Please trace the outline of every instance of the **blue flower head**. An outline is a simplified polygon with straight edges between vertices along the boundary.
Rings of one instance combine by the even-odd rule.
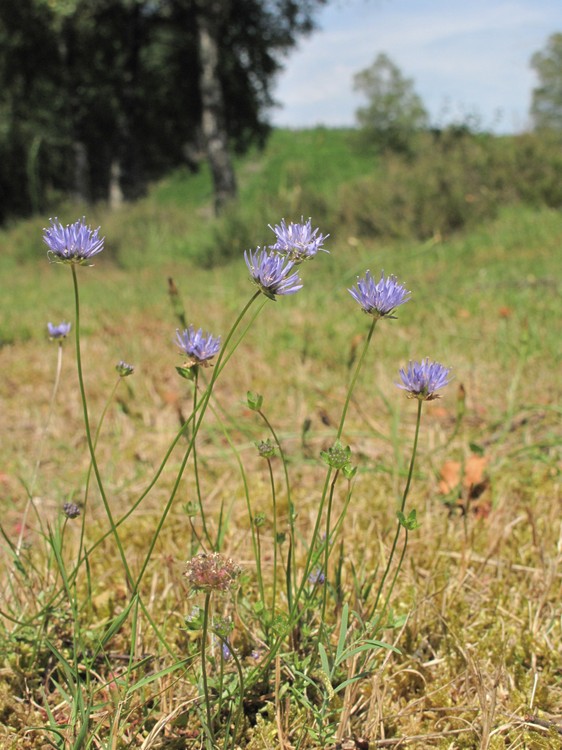
[[[385,276],[383,271],[379,281],[375,282],[369,270],[368,271],[363,279],[358,278],[356,286],[348,290],[353,297],[365,312],[377,318],[386,317],[393,317],[392,312],[399,306],[409,301],[411,294],[405,287],[398,282],[395,276]]]
[[[48,248],[48,257],[53,262],[86,265],[91,265],[90,260],[104,249],[104,238],[99,238],[99,227],[93,230],[85,224],[85,217],[71,225],[63,226],[56,218],[51,220],[51,227],[44,229],[43,239]]]
[[[177,329],[177,343],[181,350],[188,357],[187,367],[191,367],[201,365],[206,367],[210,365],[210,360],[217,354],[220,349],[220,337],[215,337],[210,334],[204,335],[200,327],[196,332],[192,324],[181,332]]]
[[[71,327],[71,323],[62,322],[56,326],[49,321],[47,325],[49,337],[52,340],[61,340],[67,337],[70,331]]]
[[[445,387],[452,380],[449,376],[450,370],[437,362],[432,362],[427,358],[421,362],[410,362],[407,369],[402,368],[399,372],[402,383],[396,383],[397,387],[407,391],[410,398],[415,398],[419,400],[433,400],[439,398],[437,391]]]
[[[315,256],[320,249],[324,252],[330,252],[321,246],[329,235],[320,235],[318,227],[312,231],[311,218],[305,223],[302,216],[300,224],[291,222],[288,226],[283,218],[279,225],[269,226],[276,235],[276,243],[270,246],[271,249],[282,255],[297,264]]]
[[[265,248],[261,249],[258,247],[255,252],[245,251],[244,255],[246,264],[250,273],[251,277],[262,293],[270,299],[275,301],[277,295],[285,295],[294,294],[302,288],[302,283],[297,272],[290,274],[295,264],[294,262],[274,252],[268,252]]]
[[[308,577],[309,582],[314,585],[323,585],[325,582],[325,575],[322,568],[318,567],[311,571]]]

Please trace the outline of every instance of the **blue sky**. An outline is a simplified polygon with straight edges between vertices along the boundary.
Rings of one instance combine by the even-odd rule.
[[[304,127],[317,125],[342,126],[354,124],[354,112],[364,101],[353,89],[353,74],[370,66],[379,52],[385,52],[407,77],[413,79],[416,92],[420,95],[434,125],[464,120],[475,114],[483,128],[499,132],[519,132],[529,128],[529,108],[536,77],[529,64],[532,53],[543,49],[551,33],[562,32],[562,0],[331,0],[318,16],[319,29],[289,54],[275,90],[275,98],[283,107],[272,110],[272,123],[281,126]]]

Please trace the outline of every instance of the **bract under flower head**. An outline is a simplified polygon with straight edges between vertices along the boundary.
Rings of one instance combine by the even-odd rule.
[[[275,301],[277,295],[285,295],[294,294],[302,288],[298,272],[291,273],[295,263],[274,252],[269,252],[264,248],[262,249],[258,247],[255,252],[245,251],[244,256],[247,267],[254,282],[265,296]]]
[[[410,398],[416,398],[419,400],[433,400],[440,397],[436,392],[447,385],[451,379],[449,376],[450,369],[437,362],[432,362],[427,358],[421,362],[414,361],[409,363],[408,368],[399,370],[399,373],[403,384],[396,383],[397,387],[407,391]]]
[[[86,265],[91,265],[90,260],[104,249],[104,238],[99,238],[99,227],[94,230],[85,224],[85,216],[82,219],[70,225],[63,226],[56,218],[51,220],[51,227],[44,229],[43,239],[48,248],[48,257],[53,262]]]
[[[321,246],[329,235],[320,235],[318,227],[312,231],[311,218],[305,223],[302,216],[300,224],[291,222],[288,226],[283,218],[279,225],[269,226],[276,235],[276,243],[270,246],[271,249],[284,256],[295,263],[299,263],[309,259],[315,256],[319,250],[327,253],[330,252]]]
[[[176,333],[178,345],[182,351],[188,358],[187,366],[191,367],[199,365],[206,366],[210,366],[210,360],[217,354],[220,349],[220,337],[215,337],[210,334],[205,335],[200,327],[196,332],[192,324],[181,332],[178,329]]]
[[[62,322],[56,326],[50,322],[48,322],[47,326],[50,340],[61,340],[67,337],[70,331],[71,327],[71,323]]]
[[[406,288],[397,281],[396,277],[392,275],[386,277],[382,271],[380,281],[375,282],[369,270],[363,279],[358,278],[356,286],[348,290],[365,312],[377,318],[384,317],[394,317],[390,314],[399,306],[409,301],[411,294]]]

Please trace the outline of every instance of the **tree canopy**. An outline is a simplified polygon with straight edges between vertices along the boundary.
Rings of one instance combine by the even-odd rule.
[[[382,53],[377,56],[372,65],[354,76],[354,88],[366,97],[367,105],[356,110],[356,117],[359,125],[363,130],[364,136],[382,149],[408,150],[413,135],[428,125],[428,116],[422,101],[415,91],[413,81],[405,77],[393,61],[386,54]]]
[[[202,111],[199,18],[205,4],[197,0],[20,0],[0,5],[0,221],[11,213],[23,213],[40,209],[50,191],[72,192],[84,199],[107,199],[115,187],[128,199],[143,193],[147,181],[182,163],[195,167],[201,148]],[[269,130],[268,112],[273,103],[272,85],[285,55],[301,36],[314,28],[314,12],[325,0],[216,0],[216,38],[218,43],[217,84],[221,91],[225,133],[232,148],[243,152],[252,143],[263,143]]]
[[[536,129],[543,130],[562,131],[562,33],[557,33],[550,36],[544,50],[535,53],[531,59],[531,66],[538,76],[539,84],[533,91],[531,109],[532,118]]]

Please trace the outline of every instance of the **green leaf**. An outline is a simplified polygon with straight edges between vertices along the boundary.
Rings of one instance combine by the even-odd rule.
[[[181,377],[187,380],[193,381],[195,376],[194,372],[192,367],[186,367],[176,366],[176,370]]]
[[[249,391],[247,393],[247,402],[250,409],[254,411],[260,411],[262,407],[263,403],[263,395]]]
[[[483,456],[485,452],[485,450],[483,447],[476,443],[470,442],[469,445],[471,452],[479,456]]]
[[[417,513],[415,509],[412,509],[407,517],[402,511],[397,511],[397,517],[399,522],[401,526],[410,531],[419,528],[420,524],[417,519]]]
[[[341,683],[334,689],[334,693],[338,693],[345,689],[348,684],[351,684],[359,680],[367,678],[372,675],[372,670],[367,670],[369,671],[364,671],[348,679]]]
[[[347,603],[343,605],[340,625],[340,629],[336,651],[335,664],[337,666],[341,663],[347,637],[349,618],[349,607]]]
[[[326,675],[331,676],[331,670],[329,664],[326,650],[322,643],[319,643],[318,646],[322,668]]]

